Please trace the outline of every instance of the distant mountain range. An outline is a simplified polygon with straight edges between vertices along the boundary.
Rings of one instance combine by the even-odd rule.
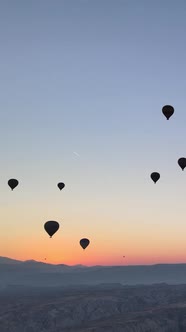
[[[2,257],[1,255],[0,260],[0,264],[19,264],[24,262],[17,260],[6,257]]]
[[[3,287],[7,285],[43,286],[57,286],[80,285],[94,285],[104,283],[129,285],[161,283],[176,284],[186,284],[186,264],[165,264],[129,266],[95,266],[89,267],[81,265],[70,266],[62,264],[55,265],[36,261],[33,260],[23,261],[16,260],[5,257],[0,257],[0,286]]]

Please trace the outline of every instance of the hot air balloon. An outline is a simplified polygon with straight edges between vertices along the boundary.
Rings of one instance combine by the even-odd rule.
[[[155,184],[160,178],[160,174],[158,172],[155,172],[151,173],[151,178],[154,182]]]
[[[84,249],[86,249],[87,245],[88,246],[90,242],[87,238],[82,238],[84,239],[81,239],[79,243],[80,243],[81,247]]]
[[[186,158],[183,157],[178,159],[178,164],[181,168],[183,171],[186,166]]]
[[[58,230],[59,228],[59,223],[56,221],[48,221],[44,224],[44,228],[45,230],[52,239],[52,237]]]
[[[169,119],[173,114],[174,112],[174,108],[170,105],[166,105],[162,108],[162,112],[167,119],[168,121]]]
[[[65,186],[65,184],[61,182],[57,184],[58,187],[61,191]]]
[[[8,184],[12,190],[19,184],[18,180],[14,179],[10,179],[9,181],[8,179]]]

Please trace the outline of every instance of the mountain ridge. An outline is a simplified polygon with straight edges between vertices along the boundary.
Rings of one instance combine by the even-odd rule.
[[[146,264],[142,264],[116,265],[93,265],[89,266],[80,264],[70,265],[65,264],[61,263],[57,263],[57,264],[40,261],[34,260],[35,259],[24,260],[20,260],[4,256],[0,256],[0,264],[18,264],[23,263],[32,264],[38,264],[54,266],[69,267],[75,267],[79,268],[83,267],[90,268],[111,268],[130,267],[152,267],[171,266],[181,266],[185,265],[186,267],[186,262],[174,263],[169,263],[163,262],[165,263]]]
[[[8,284],[46,287],[53,286],[84,285],[96,285],[104,283],[114,284],[119,283],[123,285],[136,285],[143,284],[147,285],[157,283],[180,284],[186,284],[186,263],[174,264],[137,265],[105,266],[89,266],[77,265],[71,266],[63,264],[51,264],[32,260],[20,261],[15,260],[4,257],[0,257],[0,287],[4,287]]]

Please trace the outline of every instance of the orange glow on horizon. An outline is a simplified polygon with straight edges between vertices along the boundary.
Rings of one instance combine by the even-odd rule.
[[[61,259],[57,257],[55,258],[49,256],[48,258],[35,255],[31,257],[24,255],[12,255],[10,258],[23,261],[30,260],[34,260],[40,262],[51,264],[63,264],[71,266],[75,265],[96,266],[94,265],[109,266],[118,266],[139,265],[143,265],[166,264],[186,264],[186,258],[182,256],[176,257],[177,256],[172,257],[168,256],[156,257],[143,257],[127,257],[123,258],[122,256],[119,258],[111,258],[105,259],[103,256],[100,260],[98,257],[90,257],[87,250],[87,253],[84,252],[76,258],[70,257],[72,258],[67,258]]]

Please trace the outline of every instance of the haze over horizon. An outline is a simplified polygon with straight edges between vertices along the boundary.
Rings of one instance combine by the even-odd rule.
[[[1,43],[0,66],[1,75],[0,86],[1,91],[0,108],[0,157],[1,163],[0,186],[0,216],[1,220],[0,255],[21,260],[31,259],[53,263],[93,265],[129,265],[186,262],[185,183],[185,172],[181,171],[177,163],[178,158],[186,156],[186,138],[185,134],[186,112],[186,99],[185,95],[186,73],[185,61],[186,55],[186,2],[170,0],[150,2],[146,0],[138,1],[103,0],[85,1],[44,1],[30,2],[9,0],[0,4],[0,39]],[[49,220],[57,220],[60,224],[60,230],[50,239],[42,226]],[[162,114],[161,108],[168,103],[175,108],[175,113],[168,122]],[[83,236],[90,239],[90,246],[84,252],[78,243]],[[6,183],[11,178],[19,179],[19,186],[12,192]],[[149,177],[152,171],[160,172],[161,177],[156,186]],[[65,188],[61,191],[56,187],[59,181],[65,182]]]
[[[10,265],[12,260],[13,264],[15,262],[26,263],[24,262],[36,263],[40,263],[50,265],[65,265],[71,267],[75,266],[94,267],[98,266],[103,267],[117,267],[117,266],[121,267],[126,266],[124,267],[131,266],[150,266],[163,265],[161,266],[168,265],[186,265],[186,263],[184,262],[169,263],[165,262],[157,263],[136,264],[119,264],[121,265],[115,264],[108,265],[106,264],[98,264],[94,265],[82,264],[65,264],[62,262],[54,263],[48,262],[45,260],[35,260],[31,258],[24,260],[17,259],[13,257],[6,257],[0,256],[0,264],[5,263],[10,263]]]

